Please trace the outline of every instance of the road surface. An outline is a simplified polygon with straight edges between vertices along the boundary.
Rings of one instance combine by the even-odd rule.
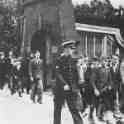
[[[34,104],[30,99],[30,96],[26,94],[23,94],[23,97],[18,97],[18,94],[10,95],[8,88],[4,88],[4,90],[0,90],[0,123],[3,124],[53,124],[53,94],[52,96],[51,92],[45,92],[43,96],[43,104],[37,104],[39,103]],[[62,124],[73,124],[72,117],[71,119],[71,114],[70,114],[66,105],[65,106],[62,110]],[[94,116],[96,124],[105,124],[105,123],[98,121],[98,119]],[[84,120],[84,124],[90,124],[86,116],[83,120]],[[114,120],[112,124],[116,123],[114,122]],[[112,118],[111,114],[110,117],[111,118]],[[108,115],[107,116],[108,118]]]

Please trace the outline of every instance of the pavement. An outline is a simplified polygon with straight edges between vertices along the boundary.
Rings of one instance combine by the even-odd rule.
[[[39,103],[34,104],[30,99],[30,96],[26,94],[23,94],[23,97],[19,97],[18,94],[11,95],[10,92],[6,86],[4,89],[5,90],[0,90],[0,124],[53,124],[53,109],[54,111],[53,104],[53,96],[51,92],[45,92],[43,95],[43,104],[37,104]],[[65,106],[62,110],[62,124],[73,124],[73,121],[70,113],[66,104]],[[114,121],[112,117],[113,117],[111,112],[110,112],[106,114],[106,117],[112,119],[111,124],[116,124],[115,119]],[[107,124],[99,121],[98,120],[94,114],[95,124]],[[86,116],[84,119],[83,117],[84,123],[85,124],[91,124]],[[88,109],[87,112],[88,114]],[[83,116],[82,114],[81,116]]]

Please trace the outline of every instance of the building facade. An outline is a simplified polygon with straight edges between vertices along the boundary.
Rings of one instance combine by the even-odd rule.
[[[21,25],[22,23],[21,30],[23,39],[22,40],[21,52],[24,56],[28,54],[32,51],[39,50],[41,54],[41,58],[43,59],[44,63],[44,75],[45,79],[43,80],[50,79],[51,75],[49,74],[51,73],[47,66],[48,64],[49,66],[52,62],[52,53],[56,52],[57,50],[57,46],[60,45],[63,40],[72,40],[70,39],[78,40],[79,37],[77,31],[76,33],[75,25],[75,21],[73,13],[73,8],[72,1],[70,0],[22,0],[21,4],[23,11],[23,15],[21,19]],[[51,82],[49,81],[44,81],[47,82]]]
[[[89,58],[96,57],[100,58],[101,57],[110,57],[114,54],[120,54],[120,56],[123,56],[124,41],[120,33],[120,30],[117,28],[107,27],[103,26],[99,26],[84,24],[76,23],[75,25],[76,29],[79,34],[81,38],[80,46],[79,51],[79,53],[83,56],[85,56]]]
[[[23,10],[24,14],[23,15],[24,17],[22,21],[23,21],[23,38],[22,51],[28,53],[33,49],[41,49],[36,47],[42,47],[39,45],[42,45],[41,42],[45,45],[42,40],[46,40],[46,39],[47,36],[47,40],[51,40],[52,44],[56,45],[57,44],[63,40],[68,39],[77,39],[74,22],[75,22],[73,14],[73,8],[72,1],[70,0],[23,0]],[[40,39],[36,38],[35,40],[35,37],[39,37]],[[44,32],[46,36],[45,38],[44,34]],[[45,44],[48,45],[48,43]],[[35,43],[35,47],[34,45]]]

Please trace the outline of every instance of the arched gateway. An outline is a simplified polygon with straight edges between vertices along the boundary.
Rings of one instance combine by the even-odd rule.
[[[39,50],[41,54],[41,58],[43,61],[43,70],[44,74],[43,72],[44,77],[43,75],[44,79],[44,86],[47,87],[47,82],[49,83],[51,82],[46,79],[51,78],[51,74],[50,76],[51,71],[49,67],[48,67],[52,62],[51,47],[51,43],[54,39],[53,40],[53,36],[52,32],[48,31],[44,29],[39,29],[41,30],[37,30],[33,35],[31,41],[31,49],[32,53],[34,51]]]
[[[78,40],[79,37],[78,36],[75,29],[75,22],[73,14],[73,8],[72,1],[70,0],[22,0],[23,15],[22,22],[22,27],[21,27],[23,34],[22,47],[21,51],[23,55],[28,54],[32,51],[30,50],[36,50],[36,49],[40,50],[41,54],[41,56],[44,60],[45,69],[46,67],[47,72],[45,72],[45,77],[47,81],[44,81],[48,83],[51,81],[49,81],[50,77],[51,77],[46,65],[48,65],[52,62],[52,58],[53,52],[57,52],[56,51],[57,46],[59,46],[63,40],[70,40],[68,39]]]

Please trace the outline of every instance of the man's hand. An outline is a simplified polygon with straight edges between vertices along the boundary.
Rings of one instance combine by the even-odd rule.
[[[30,80],[33,81],[35,79],[31,76],[30,75]]]
[[[85,84],[83,83],[86,81],[82,80],[79,80],[79,85]]]
[[[94,91],[95,95],[98,96],[100,95],[100,91],[99,93],[98,89],[95,88]]]
[[[64,87],[64,91],[66,91],[70,90],[69,84],[68,86],[67,83]]]

